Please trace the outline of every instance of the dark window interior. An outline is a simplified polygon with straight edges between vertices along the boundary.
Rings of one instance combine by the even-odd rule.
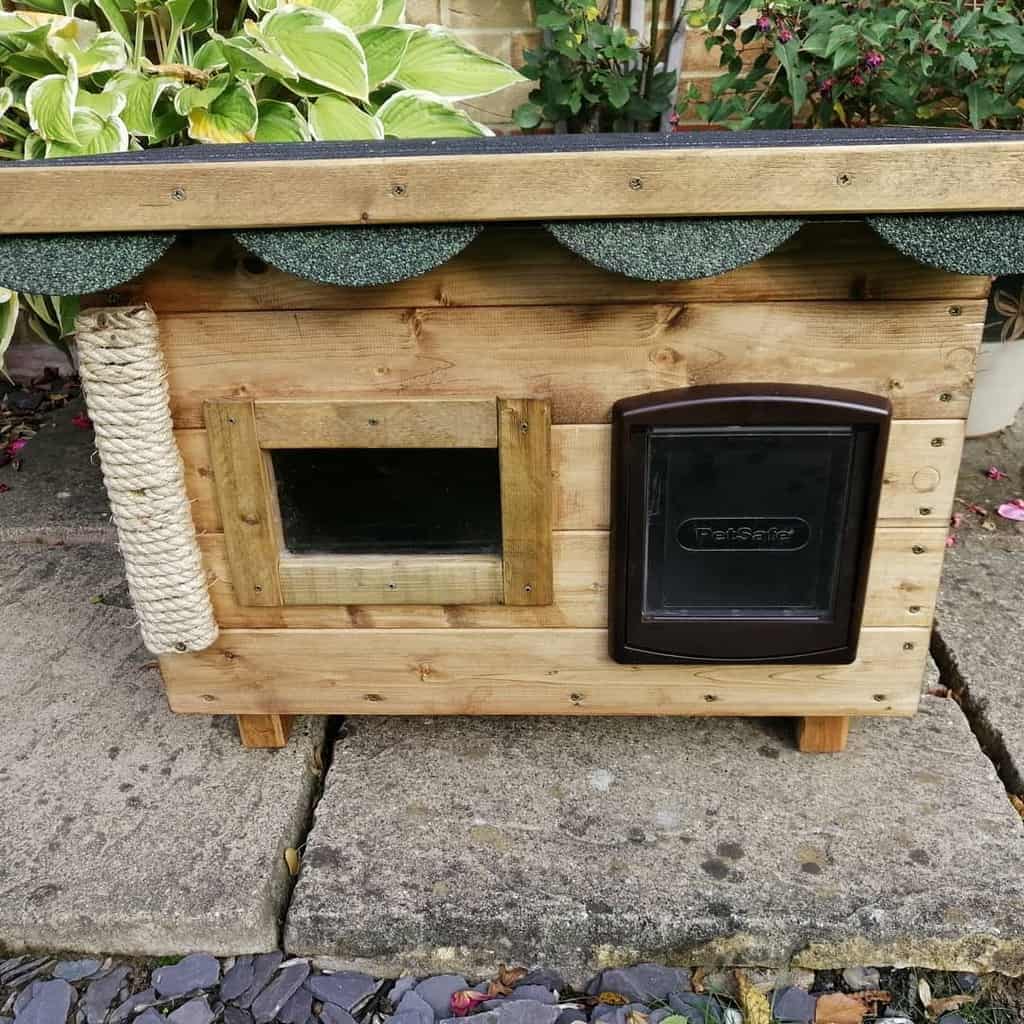
[[[295,554],[501,553],[499,465],[497,449],[443,449],[322,449],[273,451],[272,456],[286,549]]]

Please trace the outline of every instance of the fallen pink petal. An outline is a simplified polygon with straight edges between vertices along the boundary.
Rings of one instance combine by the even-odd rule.
[[[997,511],[999,516],[1006,519],[1016,521],[1024,521],[1024,500],[1017,498],[999,505]]]
[[[451,997],[450,1004],[452,1012],[455,1017],[464,1017],[471,1013],[478,1005],[489,998],[486,994],[470,989],[455,992]]]
[[[986,470],[985,474],[989,479],[998,481],[1008,479],[1008,474],[993,465]]]
[[[7,446],[8,453],[13,456],[23,449],[28,444],[28,439],[24,438],[19,438],[10,442]]]
[[[76,428],[83,429],[90,429],[92,426],[92,420],[84,413],[79,413],[74,416],[71,421]]]
[[[948,535],[945,542],[945,546],[948,548],[954,546],[956,543],[956,539],[955,535]]]
[[[963,524],[963,514],[958,512],[951,515],[950,524],[953,529],[957,529]]]

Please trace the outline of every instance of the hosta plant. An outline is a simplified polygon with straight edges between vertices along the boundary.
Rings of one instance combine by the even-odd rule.
[[[695,88],[688,98],[705,120],[735,128],[788,128],[795,124],[826,127],[864,126],[882,124],[970,125],[976,128],[1019,128],[1024,126],[1024,15],[1020,4],[997,0],[773,0],[707,0],[689,15],[690,25],[706,28],[708,49],[719,47],[724,73],[713,82],[711,99],[702,103]]]
[[[266,0],[248,0],[235,10],[218,11],[215,0],[16,0],[19,9],[0,11],[0,159],[35,159],[98,154],[181,144],[478,136],[492,134],[458,107],[457,101],[492,93],[522,79],[518,72],[440,29],[405,24],[403,0],[321,0],[297,4]],[[72,331],[76,300],[0,292],[0,371],[20,307],[31,329],[46,339],[65,347]]]

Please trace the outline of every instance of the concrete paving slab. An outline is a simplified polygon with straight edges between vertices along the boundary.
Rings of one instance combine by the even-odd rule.
[[[79,399],[56,413],[30,441],[22,453],[22,469],[16,473],[9,467],[0,470],[0,480],[10,488],[0,495],[0,542],[88,543],[116,541],[116,534],[111,519],[91,429],[80,429],[71,422],[74,416],[84,411],[84,403]]]
[[[554,965],[578,981],[599,967],[648,959],[677,964],[736,963],[817,967],[900,964],[1024,973],[1024,829],[955,701],[925,696],[918,718],[856,721],[844,755],[800,755],[793,747],[790,721],[732,719],[349,719],[337,744],[285,928],[286,948],[330,964],[383,974],[445,972],[489,975],[497,962]]]
[[[954,687],[977,734],[1010,791],[1024,798],[1024,619],[1019,596],[1024,593],[1024,524],[1001,518],[994,512],[1001,502],[1024,495],[1024,409],[1011,427],[996,435],[968,440],[964,446],[957,491],[961,521],[955,529],[955,543],[947,552],[939,598],[934,649],[946,669],[944,682]],[[972,506],[988,510],[984,517],[972,510]],[[1000,472],[989,475],[990,466]]]
[[[299,720],[289,747],[281,751],[244,751],[232,719],[178,716],[169,712],[152,659],[140,646],[115,547],[104,544],[81,544],[73,548],[0,544],[0,719],[3,723],[0,794],[0,946],[13,952],[33,948],[162,955],[198,950],[227,954],[268,950],[278,946],[280,919],[290,887],[282,850],[300,840],[317,781],[311,767],[322,742],[322,719]]]

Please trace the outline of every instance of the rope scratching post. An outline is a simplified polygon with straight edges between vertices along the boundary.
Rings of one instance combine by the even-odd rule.
[[[76,331],[80,372],[101,460],[103,475],[125,563],[127,579],[146,647],[155,654],[203,650],[215,641],[217,632],[184,483],[183,467],[172,431],[165,366],[160,348],[157,317],[149,307],[85,310],[78,318]]]

